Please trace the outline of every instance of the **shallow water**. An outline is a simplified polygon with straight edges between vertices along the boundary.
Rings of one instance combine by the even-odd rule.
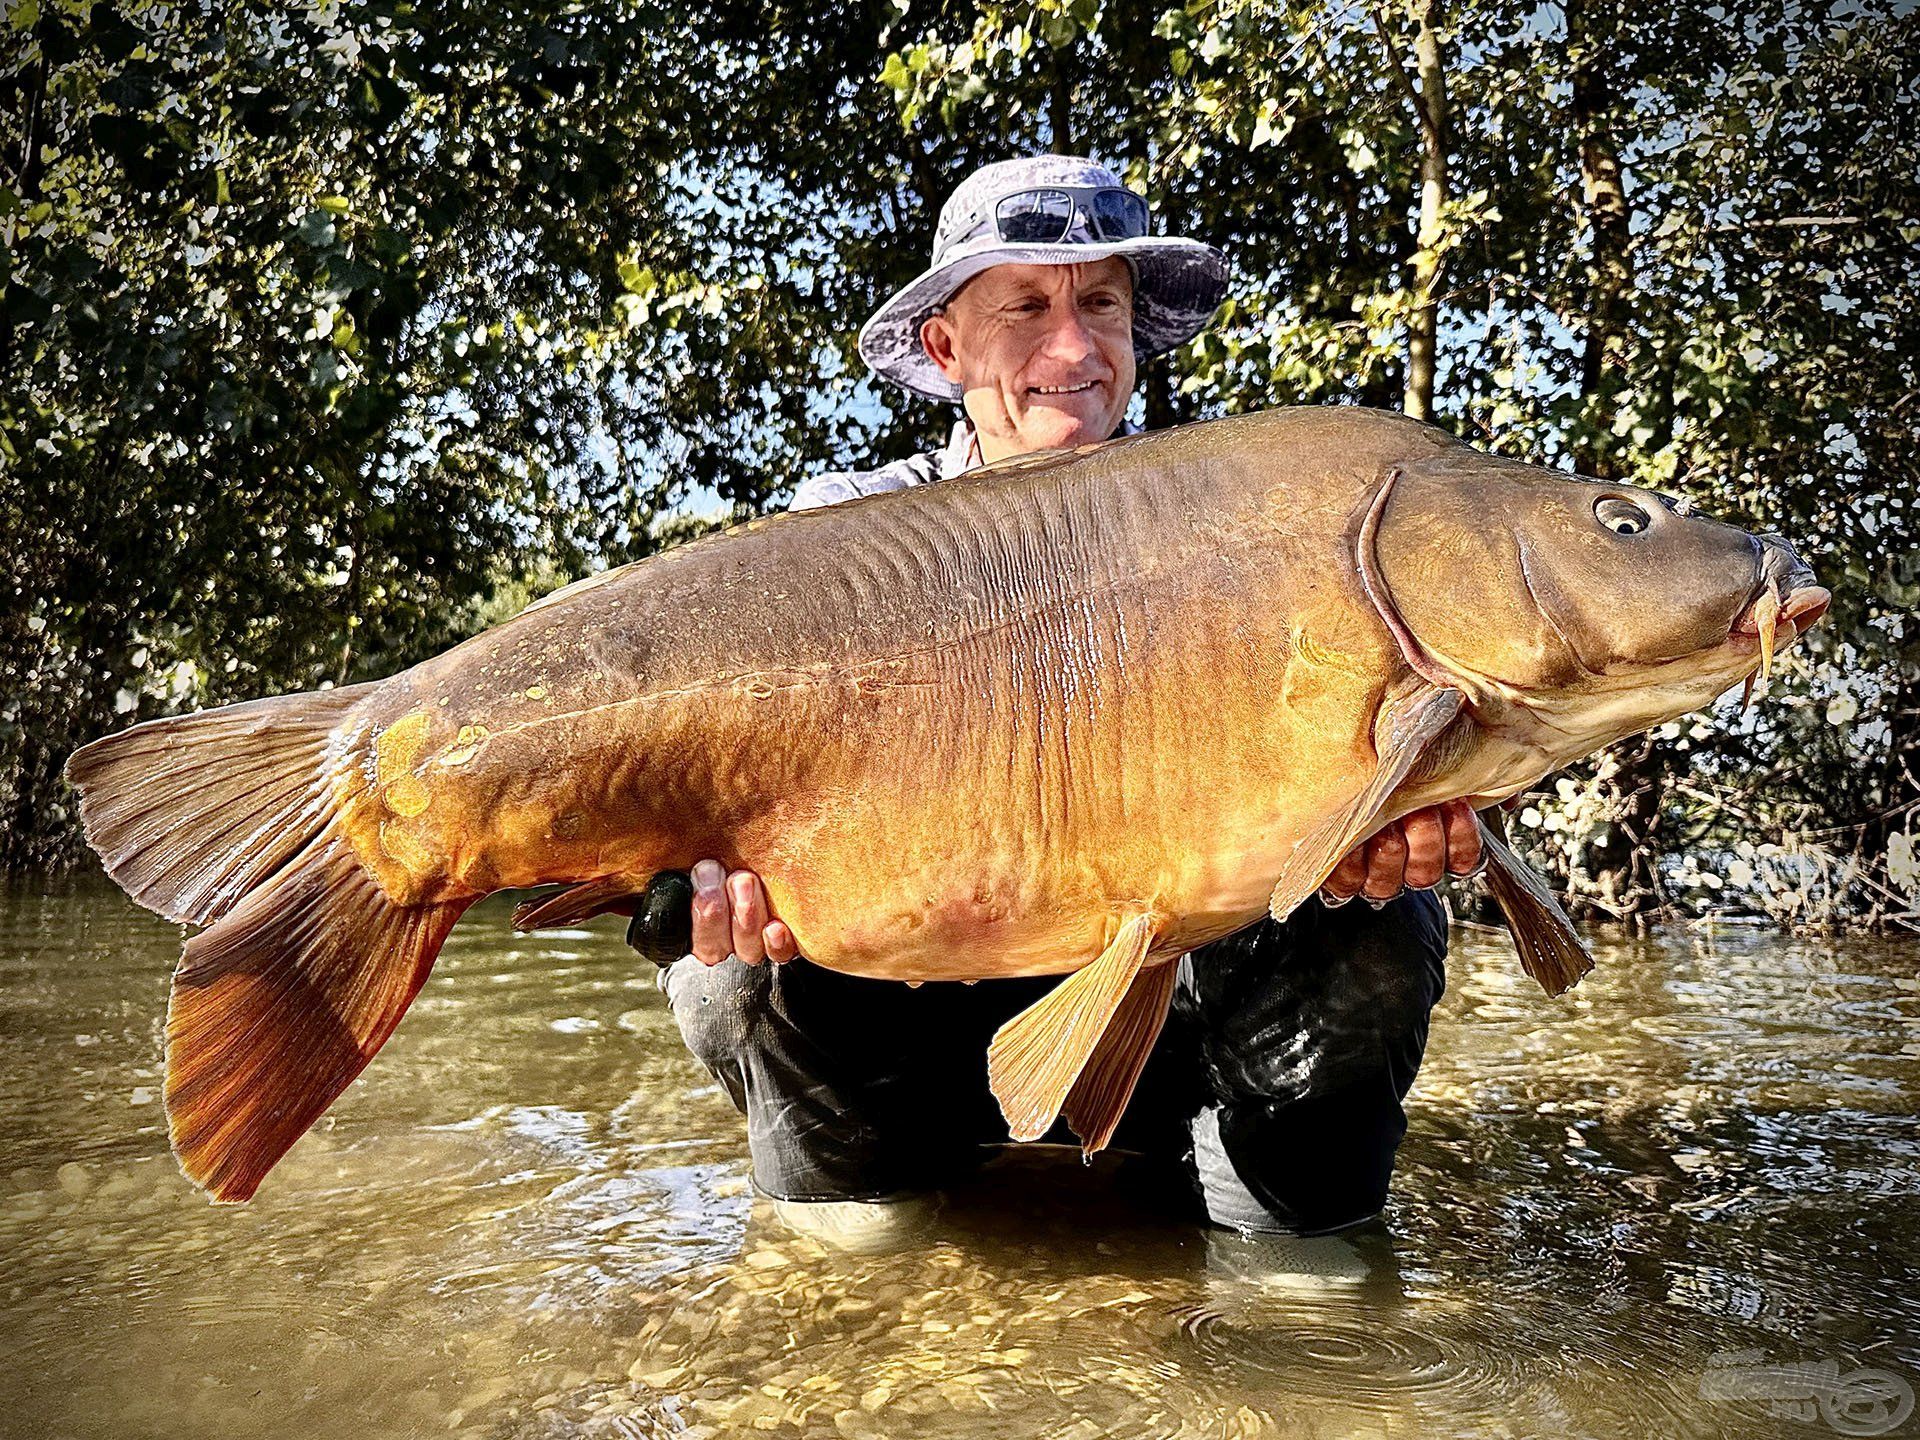
[[[1088,1168],[1059,1150],[1016,1153],[950,1199],[923,1241],[895,1255],[847,1255],[787,1234],[748,1190],[742,1123],[682,1048],[648,966],[605,930],[515,939],[497,901],[469,914],[394,1041],[246,1207],[211,1207],[174,1170],[157,1095],[167,975],[182,933],[102,885],[78,883],[0,891],[0,1339],[0,1432],[25,1436],[716,1436],[1099,1437],[1913,1434],[1920,1377],[1920,945],[1852,940],[1830,946],[1739,930],[1609,946],[1575,997],[1548,1001],[1518,971],[1504,937],[1460,930],[1385,1225],[1357,1241],[1282,1247],[1175,1224],[1130,1195],[1107,1160]]]

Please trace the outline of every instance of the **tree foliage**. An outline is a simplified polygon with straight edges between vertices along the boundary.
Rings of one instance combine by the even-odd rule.
[[[1435,421],[1495,450],[1652,485],[1802,542],[1839,597],[1835,615],[1752,715],[1681,726],[1583,769],[1526,813],[1534,843],[1597,912],[1630,915],[1734,887],[1793,920],[1913,912],[1919,566],[1913,541],[1916,177],[1915,17],[1846,0],[1757,0],[1737,11],[1505,0],[1277,4],[1274,0],[882,0],[858,5],[454,4],[421,11],[394,0],[234,10],[130,0],[10,0],[10,131],[0,163],[6,386],[0,392],[0,799],[10,814],[0,860],[26,864],[73,853],[58,765],[76,742],[148,713],[392,671],[568,577],[657,548],[677,510],[774,503],[803,472],[922,448],[945,416],[866,377],[851,347],[859,320],[922,265],[939,201],[972,164],[1039,147],[1101,155],[1148,194],[1167,229],[1214,239],[1234,257],[1235,287],[1214,328],[1144,375],[1143,417],[1153,425],[1283,403],[1431,404]]]

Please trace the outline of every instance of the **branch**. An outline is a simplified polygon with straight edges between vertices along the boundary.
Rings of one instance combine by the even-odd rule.
[[[1413,107],[1417,121],[1431,143],[1437,147],[1441,142],[1437,126],[1431,121],[1426,103],[1409,78],[1402,60],[1377,4],[1369,6],[1369,14],[1386,51],[1390,64],[1390,72]]]
[[[1718,227],[1721,231],[1740,229],[1833,227],[1865,224],[1865,217],[1803,215],[1782,217],[1770,220],[1754,220],[1745,223]]]

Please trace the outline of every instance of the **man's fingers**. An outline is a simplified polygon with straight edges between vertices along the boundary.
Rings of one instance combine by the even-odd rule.
[[[1478,818],[1471,804],[1463,800],[1449,801],[1442,809],[1446,831],[1447,869],[1452,875],[1465,876],[1473,874],[1481,864],[1482,848]]]
[[[1347,853],[1321,886],[1322,897],[1336,904],[1345,903],[1359,893],[1366,879],[1366,858],[1364,844]]]
[[[1393,899],[1404,887],[1408,846],[1400,824],[1396,823],[1386,827],[1369,839],[1366,846],[1366,881],[1362,892],[1369,900],[1382,901]]]
[[[1427,889],[1437,884],[1446,874],[1472,875],[1482,863],[1482,848],[1478,821],[1472,806],[1462,799],[1421,809],[1382,829],[1344,857],[1320,887],[1323,902],[1338,905],[1360,894],[1375,902],[1391,900],[1404,888]]]
[[[732,951],[748,965],[758,965],[766,959],[763,934],[767,921],[767,905],[762,884],[757,874],[749,870],[738,870],[727,877],[727,888],[731,901]]]
[[[723,961],[731,950],[730,920],[724,887],[725,871],[718,861],[707,859],[697,863],[691,871],[695,889],[692,905],[692,952],[704,965],[713,966]]]
[[[777,964],[786,963],[798,956],[798,946],[791,932],[784,922],[775,919],[766,925],[763,932],[763,941],[767,958]]]
[[[1428,889],[1437,884],[1445,872],[1448,859],[1448,839],[1441,809],[1437,807],[1427,807],[1411,813],[1402,820],[1402,828],[1406,846],[1404,882],[1408,888]]]

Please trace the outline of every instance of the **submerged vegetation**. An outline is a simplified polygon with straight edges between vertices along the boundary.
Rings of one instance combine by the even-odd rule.
[[[1234,292],[1214,328],[1144,375],[1142,419],[1155,425],[1279,404],[1349,402],[1404,407],[1493,450],[1651,486],[1798,543],[1837,597],[1832,618],[1789,655],[1762,704],[1676,723],[1551,783],[1517,814],[1519,834],[1594,918],[1735,910],[1798,925],[1916,923],[1920,677],[1915,253],[1919,16],[1844,0],[1761,0],[1729,14],[1690,7],[1407,0],[1376,7],[1252,0],[1073,0],[789,6],[530,3],[421,10],[389,0],[226,12],[143,1],[9,0],[0,224],[8,249],[0,345],[0,865],[62,864],[79,854],[60,764],[77,743],[136,719],[270,692],[374,677],[428,655],[570,577],[642,555],[703,525],[688,514],[773,508],[804,473],[925,449],[948,417],[874,384],[852,354],[856,325],[923,262],[939,200],[972,164],[1037,147],[1098,154],[1150,196],[1166,228],[1219,242],[1235,260]]]

